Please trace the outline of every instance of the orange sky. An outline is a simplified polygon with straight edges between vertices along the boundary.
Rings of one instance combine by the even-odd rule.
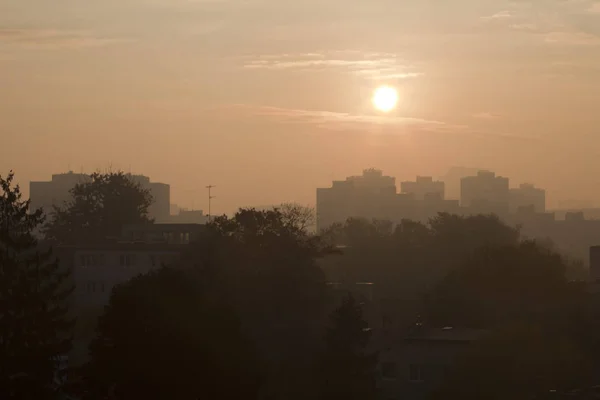
[[[217,185],[214,212],[228,212],[238,206],[272,204],[292,200],[314,204],[315,188],[375,166],[400,180],[411,179],[417,174],[438,176],[454,165],[488,168],[511,178],[512,186],[529,180],[548,190],[550,207],[560,200],[579,198],[598,203],[600,159],[600,1],[579,0],[455,0],[446,2],[415,0],[161,0],[0,0],[0,138],[5,149],[0,158],[0,174],[13,168],[24,187],[31,180],[48,180],[51,174],[68,170],[125,169],[171,184],[174,203],[206,209],[206,184]],[[401,94],[398,110],[385,116],[376,114],[369,103],[373,89],[382,84],[396,86]]]

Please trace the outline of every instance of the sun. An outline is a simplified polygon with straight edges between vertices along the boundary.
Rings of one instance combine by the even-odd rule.
[[[388,86],[381,86],[376,89],[372,98],[372,102],[375,108],[380,111],[385,112],[389,112],[395,108],[397,104],[398,100],[398,95],[397,90],[392,87]]]

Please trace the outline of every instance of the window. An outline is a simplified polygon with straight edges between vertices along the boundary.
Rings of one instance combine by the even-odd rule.
[[[172,264],[175,260],[174,256],[171,254],[163,254],[161,255],[160,256],[160,265],[163,266],[168,266]]]
[[[392,362],[383,362],[382,365],[382,377],[385,379],[396,379],[396,363]]]
[[[120,265],[123,266],[133,266],[136,264],[135,261],[135,255],[131,254],[122,254],[120,257]]]
[[[96,289],[96,285],[95,282],[91,282],[91,281],[86,284],[86,289],[88,293],[95,293]]]
[[[418,364],[410,364],[409,367],[409,381],[414,382],[422,382],[424,381],[423,370],[423,366]]]
[[[80,256],[80,266],[85,267],[101,266],[104,265],[104,255],[100,254],[85,254]]]

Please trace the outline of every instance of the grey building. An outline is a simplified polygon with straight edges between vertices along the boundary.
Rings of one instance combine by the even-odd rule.
[[[496,176],[494,172],[486,171],[479,171],[477,175],[466,177],[461,179],[461,206],[466,208],[473,214],[487,214],[492,213],[502,217],[507,217],[509,210],[509,179],[501,176]]]
[[[84,183],[90,181],[90,176],[86,174],[80,174],[70,171],[66,173],[52,175],[51,181],[34,181],[30,182],[30,198],[32,210],[42,208],[46,214],[50,214],[53,210],[53,206],[61,206],[67,201],[71,199],[70,190],[80,183]],[[144,188],[149,190],[153,198],[153,202],[149,209],[150,217],[155,219],[155,222],[168,222],[170,215],[170,185],[156,182],[151,182],[149,178],[145,176],[128,174],[128,177],[134,182],[138,183]]]
[[[449,327],[434,329],[427,329],[421,326],[417,325],[411,334],[395,346],[388,347],[380,353],[380,374],[379,387],[382,400],[418,400],[425,399],[442,383],[447,372],[457,360],[473,342],[478,340],[488,332],[484,330],[460,329]]]
[[[445,183],[441,181],[433,181],[432,177],[417,176],[415,181],[406,181],[401,183],[401,193],[412,194],[416,200],[425,200],[426,196],[438,198],[443,200],[445,197]]]
[[[510,189],[510,211],[513,213],[518,212],[519,209],[533,206],[534,211],[538,213],[544,213],[546,210],[546,194],[545,190],[538,188],[531,184],[522,184],[517,188]]]

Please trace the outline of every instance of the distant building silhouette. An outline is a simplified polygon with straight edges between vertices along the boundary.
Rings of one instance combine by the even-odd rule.
[[[333,181],[331,188],[317,188],[317,229],[320,230],[328,227],[335,223],[341,223],[350,217],[365,217],[369,218],[384,217],[386,205],[393,205],[396,195],[395,177],[383,176],[382,171],[374,169],[363,170],[363,175],[349,177],[344,181]]]
[[[461,206],[469,209],[469,212],[474,214],[485,213],[493,213],[505,218],[509,211],[509,179],[504,177],[496,176],[494,172],[488,171],[479,171],[476,176],[470,176],[461,179]]]
[[[522,207],[526,207],[533,206],[535,212],[543,213],[546,209],[546,194],[545,190],[538,188],[531,184],[521,184],[518,188],[514,188],[509,190],[510,202],[510,209],[511,213],[517,212]]]
[[[69,172],[60,174],[53,174],[51,181],[30,182],[30,197],[32,210],[42,208],[46,214],[50,214],[53,210],[53,206],[61,206],[67,201],[71,199],[70,190],[80,183],[90,182],[90,176],[85,174],[74,173],[70,170]],[[132,181],[139,184],[144,188],[149,190],[153,198],[153,203],[149,208],[150,217],[155,219],[158,222],[168,222],[170,215],[170,187],[168,184],[153,182],[147,177],[142,175],[136,175],[126,174]]]
[[[433,181],[432,177],[417,176],[416,181],[406,181],[401,183],[401,192],[404,194],[413,194],[416,200],[424,200],[427,195],[435,195],[429,197],[436,197],[434,198],[444,199],[445,195],[445,184],[441,181]]]
[[[317,230],[322,230],[336,223],[343,223],[349,218],[359,218],[389,220],[397,223],[404,219],[411,219],[419,221],[425,221],[439,212],[460,213],[459,201],[455,200],[444,200],[444,184],[440,182],[435,182],[429,177],[418,177],[416,182],[404,182],[405,193],[397,193],[394,177],[384,176],[382,171],[374,169],[363,170],[363,175],[349,177],[344,181],[333,181],[331,188],[317,188]]]
[[[53,174],[51,181],[34,181],[30,182],[30,208],[33,210],[42,209],[47,215],[52,212],[54,206],[61,206],[67,201],[71,199],[70,191],[75,185],[90,181],[89,175],[86,174],[74,173],[70,171],[66,173]]]
[[[135,175],[127,174],[128,177],[134,182],[138,183],[142,187],[149,190],[151,195],[152,195],[153,201],[148,210],[151,218],[155,218],[155,222],[168,222],[170,217],[170,185],[163,183],[155,182],[151,182],[149,177],[141,175]]]
[[[594,283],[600,283],[600,246],[591,246],[589,249],[589,262],[590,280]]]
[[[445,182],[445,199],[460,199],[461,193],[461,179],[465,177],[470,176],[476,175],[478,171],[482,170],[482,168],[458,167],[455,166],[450,168],[444,176],[439,177],[439,180]]]

